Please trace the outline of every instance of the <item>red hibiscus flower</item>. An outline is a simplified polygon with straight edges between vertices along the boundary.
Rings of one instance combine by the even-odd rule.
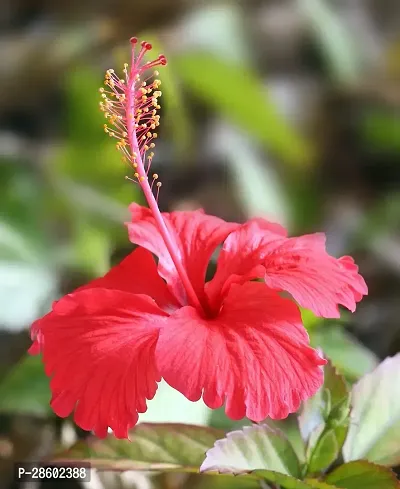
[[[146,155],[155,137],[154,128],[158,125],[157,96],[150,95],[161,83],[157,80],[145,85],[139,78],[145,70],[165,61],[164,57],[145,65],[141,60],[151,45],[142,42],[142,49],[136,57],[133,49],[132,67],[123,82],[110,70],[105,78],[110,91],[102,106],[115,128],[105,130],[118,139],[117,147],[135,170],[134,179],[142,188],[149,204],[149,209],[133,203],[130,208],[132,219],[127,225],[130,240],[138,246],[129,256],[107,274],[57,301],[50,312],[32,325],[32,354],[42,353],[46,373],[51,377],[52,409],[62,418],[74,412],[75,423],[103,438],[110,427],[117,438],[125,438],[138,419],[138,413],[146,412],[146,401],[153,398],[161,378],[192,401],[202,399],[212,409],[225,405],[227,415],[233,419],[248,418],[257,422],[269,417],[280,420],[298,409],[301,402],[314,394],[322,384],[324,359],[311,347],[296,302],[319,316],[330,318],[339,316],[338,304],[353,310],[368,290],[351,257],[333,258],[326,253],[324,235],[318,234],[289,239],[282,226],[256,218],[244,224],[229,223],[201,211],[160,213],[152,191],[157,174],[149,184],[148,173],[152,155]],[[221,244],[214,278],[205,283],[206,273],[211,257]],[[281,296],[282,291],[288,292],[295,301]]]

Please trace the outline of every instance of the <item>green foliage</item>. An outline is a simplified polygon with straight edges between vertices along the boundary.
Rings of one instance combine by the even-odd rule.
[[[338,373],[330,362],[325,367],[324,371],[325,375],[323,388],[312,398],[305,402],[299,418],[300,429],[304,440],[307,444],[307,473],[312,474],[324,471],[336,460],[344,443],[347,432],[350,407],[350,394],[344,378]]]
[[[375,354],[370,351],[340,325],[321,324],[319,327],[313,327],[310,333],[311,344],[315,347],[321,348],[327,356],[331,359],[333,364],[350,380],[356,380],[372,370],[378,365],[378,360]]]
[[[312,150],[310,146],[289,124],[279,112],[264,86],[256,75],[249,70],[243,70],[241,66],[231,63],[209,54],[198,52],[178,56],[172,60],[177,71],[187,88],[206,103],[214,108],[229,121],[246,131],[256,140],[270,150],[285,162],[295,166],[307,164],[312,158]],[[256,110],[250,110],[254,103],[258,104]]]
[[[27,355],[12,369],[0,384],[0,412],[5,413],[11,413],[26,414],[38,416],[48,416],[51,412],[49,403],[51,396],[49,386],[49,379],[45,376],[42,362],[40,357]]]
[[[352,393],[352,416],[348,435],[343,450],[343,456],[345,461],[364,459],[387,466],[394,466],[400,463],[400,385],[398,381],[400,370],[400,353],[392,358],[388,358],[383,362],[371,373],[362,378],[354,387]]]
[[[301,473],[300,464],[295,452],[289,441],[281,431],[272,428],[266,425],[254,425],[249,427],[245,427],[240,431],[236,431],[229,433],[225,439],[219,441],[214,448],[208,451],[206,459],[201,468],[202,471],[206,471],[216,469],[223,472],[237,473],[259,469],[264,469],[298,477]]]
[[[130,434],[131,443],[110,437],[104,440],[92,438],[89,443],[84,441],[79,442],[66,452],[58,453],[57,460],[90,460],[93,467],[111,470],[153,470],[187,472],[197,472],[199,467],[203,460],[205,451],[218,439],[223,436],[223,432],[211,428],[180,424],[148,424],[144,423],[135,427]]]
[[[400,118],[398,114],[392,111],[381,109],[369,109],[364,115],[360,129],[362,138],[367,147],[380,153],[396,152],[400,152]]]
[[[334,470],[327,476],[325,480],[336,487],[346,489],[397,489],[400,487],[400,483],[393,472],[381,466],[370,463],[370,462],[358,460],[356,461],[344,464]]]
[[[57,278],[54,266],[54,257],[49,250],[49,240],[44,232],[43,213],[45,198],[42,182],[31,171],[11,170],[12,165],[2,168],[2,177],[0,181],[0,203],[2,210],[2,215],[0,221],[0,324],[8,329],[22,329],[41,313],[47,309],[48,305],[54,298],[57,292]]]

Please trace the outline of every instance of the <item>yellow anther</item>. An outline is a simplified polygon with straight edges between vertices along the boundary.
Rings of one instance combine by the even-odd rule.
[[[153,179],[155,179],[155,180],[159,178],[159,175],[155,173],[154,175],[153,173]]]
[[[155,148],[155,144],[153,143],[151,143],[150,146],[151,149]],[[151,157],[155,156],[154,155],[154,153],[151,153]]]
[[[149,146],[148,145],[144,145],[143,149],[145,150],[143,151],[148,151],[149,150]]]
[[[99,87],[99,92],[102,93],[104,92],[104,88],[102,86],[100,89]]]
[[[151,132],[147,132],[146,134],[147,138],[151,138],[152,137],[152,133]]]
[[[144,176],[140,176],[140,181],[144,181],[145,179],[145,177]]]
[[[136,172],[134,175],[135,178],[139,178],[139,174]]]
[[[161,182],[157,182],[156,184],[159,189],[162,185],[162,183]]]

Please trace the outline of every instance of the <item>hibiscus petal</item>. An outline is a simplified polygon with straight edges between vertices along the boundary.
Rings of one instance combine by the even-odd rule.
[[[269,251],[263,259],[266,271],[265,276],[265,281],[268,286],[275,289],[288,291],[300,305],[311,310],[318,316],[329,318],[337,318],[341,316],[337,305],[343,305],[352,312],[356,310],[356,305],[368,291],[365,281],[358,273],[358,268],[351,257],[344,257],[336,259],[327,254],[325,247],[325,236],[321,234],[314,234],[300,237],[287,239],[275,247],[273,242],[263,251]]]
[[[272,223],[263,219],[253,219],[242,225],[229,235],[224,243],[218,258],[216,272],[212,280],[206,284],[205,288],[210,304],[213,309],[218,309],[222,299],[232,283],[244,283],[249,280],[263,277],[266,269],[262,266],[263,248],[272,241],[278,241],[279,244],[286,235],[286,230],[278,224]]]
[[[162,214],[166,225],[176,245],[176,251],[186,270],[190,281],[196,293],[201,299],[204,293],[204,283],[207,267],[212,254],[216,248],[238,225],[234,223],[228,223],[216,217],[207,215],[201,210],[196,211],[180,211]],[[159,273],[166,281],[172,291],[182,305],[187,304],[186,294],[174,264],[165,245],[152,213],[149,209],[134,203],[130,207],[132,222],[127,224],[130,240],[157,255],[159,259]]]
[[[156,301],[161,308],[166,311],[172,311],[179,307],[178,302],[168,288],[165,282],[158,274],[156,264],[152,254],[144,248],[138,247],[103,277],[98,278],[75,290],[74,293],[89,289],[99,288],[120,290],[136,294],[142,294],[147,295]],[[40,353],[43,337],[37,329],[38,321],[31,328],[31,336],[33,343],[28,351],[32,356]],[[53,309],[57,302],[53,302]]]
[[[127,438],[129,429],[138,421],[138,412],[146,412],[146,399],[150,400],[154,397],[157,387],[157,382],[161,380],[154,358],[155,347],[160,328],[168,316],[147,296],[137,295],[122,291],[94,288],[79,291],[64,297],[53,306],[53,310],[33,325],[33,329],[43,337],[41,345],[46,374],[52,377],[50,384],[53,395],[51,404],[56,414],[62,417],[68,416],[75,408],[75,421],[83,429],[92,430],[100,437],[105,437],[109,426],[117,438]]]
[[[316,315],[329,318],[340,317],[338,305],[342,305],[354,312],[356,305],[368,291],[364,280],[358,273],[358,268],[351,257],[344,257],[337,259],[328,255],[325,249],[325,236],[320,233],[294,238],[287,238],[267,228],[261,228],[259,224],[251,221],[229,235],[224,244],[219,259],[215,276],[206,286],[206,292],[213,310],[217,310],[223,298],[233,283],[243,283],[254,278],[264,278],[266,283],[270,288],[288,291],[300,305],[313,311]]]
[[[157,266],[152,254],[144,248],[138,247],[117,265],[112,268],[105,276],[94,280],[84,286],[79,288],[78,291],[93,288],[115,289],[138,294],[144,294],[153,298],[162,309],[169,309],[178,307],[178,303],[169,290],[165,282],[160,276],[157,271]]]
[[[212,408],[220,407],[226,400],[226,413],[230,418],[239,419],[245,416],[257,422],[269,417],[276,419],[284,418],[299,408],[300,402],[313,395],[323,383],[323,372],[320,366],[326,363],[309,344],[308,336],[302,324],[299,310],[295,303],[281,297],[262,283],[251,282],[243,285],[232,285],[217,318],[209,320],[200,317],[194,308],[188,306],[177,311],[168,319],[160,334],[156,349],[157,364],[164,379],[191,401],[198,401],[202,395],[205,403]]]

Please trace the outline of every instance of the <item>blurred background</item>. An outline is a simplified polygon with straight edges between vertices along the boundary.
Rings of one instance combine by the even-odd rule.
[[[131,201],[143,201],[137,187],[123,179],[129,172],[102,128],[104,120],[98,109],[99,89],[106,68],[120,70],[129,57],[129,38],[134,35],[153,43],[155,55],[163,51],[170,63],[159,71],[162,80],[161,123],[153,166],[163,183],[159,203],[163,210],[202,208],[227,220],[241,220],[260,215],[287,226],[292,234],[326,231],[329,251],[333,255],[353,254],[371,290],[354,315],[343,314],[341,321],[322,321],[305,312],[304,319],[314,345],[322,347],[351,382],[372,369],[380,359],[400,351],[400,5],[399,0],[201,0],[98,0],[94,1],[6,0],[1,7],[0,121],[0,487],[13,488],[11,467],[14,460],[38,460],[86,435],[69,422],[54,418],[49,408],[50,389],[39,358],[25,356],[30,343],[28,329],[34,319],[47,312],[53,300],[106,271],[132,250],[123,223],[128,218],[127,207]],[[242,425],[228,421],[222,411],[211,412],[200,403],[190,403],[163,383],[142,420],[202,424],[228,429]],[[91,482],[87,487],[128,487],[151,488],[211,487],[211,482],[191,476],[158,476],[150,480],[139,473],[125,479],[105,474]],[[212,487],[250,487],[242,482],[220,479]]]

